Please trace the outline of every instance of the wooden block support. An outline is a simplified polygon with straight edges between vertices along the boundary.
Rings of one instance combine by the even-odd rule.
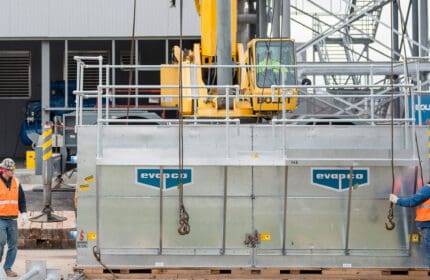
[[[18,247],[21,249],[71,249],[75,248],[75,240],[70,238],[70,232],[76,230],[76,220],[74,211],[56,211],[55,214],[67,218],[65,221],[55,223],[42,223],[29,221],[22,227],[18,221],[18,228],[19,232],[18,241]],[[30,211],[28,214],[29,218],[39,215],[41,212]]]

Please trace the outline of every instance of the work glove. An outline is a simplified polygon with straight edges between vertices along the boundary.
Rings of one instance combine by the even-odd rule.
[[[26,212],[20,214],[21,225],[24,226],[28,221],[28,216]]]
[[[392,203],[396,204],[398,200],[398,196],[394,195],[395,194],[390,194],[389,199]]]

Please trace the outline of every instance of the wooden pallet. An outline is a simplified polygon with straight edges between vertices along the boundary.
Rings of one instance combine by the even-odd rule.
[[[88,279],[128,279],[286,279],[323,279],[327,280],[332,279],[358,279],[362,280],[369,279],[391,279],[395,280],[405,279],[413,280],[430,279],[430,270],[423,269],[383,268],[145,268],[139,269],[111,268],[112,274],[109,270],[101,268],[77,268],[75,270],[83,272]]]

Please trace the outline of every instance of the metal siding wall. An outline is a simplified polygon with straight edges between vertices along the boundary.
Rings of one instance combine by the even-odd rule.
[[[31,147],[25,147],[22,143],[19,136],[21,124],[25,117],[26,105],[28,99],[0,99],[0,160],[4,157],[24,158],[26,149],[27,151]],[[22,42],[10,41],[8,42],[1,42],[0,46],[0,50],[30,50],[32,53],[31,76],[31,96],[30,100],[36,100],[40,99],[40,54],[40,42],[30,41]]]
[[[0,100],[0,160],[6,157],[24,157],[26,148],[23,145],[21,141],[19,136],[21,123],[24,117],[25,108],[27,101],[23,99],[19,100],[7,99],[5,100]]]
[[[0,0],[0,37],[4,39],[10,38],[41,37],[47,38],[66,37],[101,37],[105,38],[130,37],[132,32],[133,1],[99,0],[71,0]],[[137,1],[136,26],[136,37],[156,37],[179,36],[179,0],[176,7],[170,8],[170,1],[148,0]],[[184,1],[183,36],[196,36],[200,35],[199,24],[199,18],[195,10],[194,1]]]

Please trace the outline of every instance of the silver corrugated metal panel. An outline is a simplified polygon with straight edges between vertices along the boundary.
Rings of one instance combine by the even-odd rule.
[[[182,236],[177,233],[178,223],[178,152],[177,126],[164,125],[152,126],[104,126],[102,132],[103,156],[97,159],[97,126],[78,126],[78,212],[77,229],[83,236],[77,243],[77,265],[83,267],[99,266],[92,254],[95,245],[105,265],[118,268],[149,267],[401,267],[424,267],[423,249],[416,244],[409,242],[411,215],[405,208],[394,207],[396,228],[388,232],[384,225],[388,208],[387,199],[392,187],[390,152],[390,126],[287,126],[243,125],[227,127],[219,125],[184,125],[184,202],[189,213],[191,230],[189,235]],[[418,146],[422,152],[427,148],[427,127],[420,127],[416,129],[394,126],[394,168],[399,194],[408,196],[413,192],[415,167],[417,160],[414,154],[415,145],[404,138],[417,132]],[[256,234],[259,242],[255,244],[247,243],[249,234]],[[404,152],[408,152],[413,163],[403,165]],[[424,161],[423,174],[428,174],[428,163]]]
[[[0,0],[0,38],[47,37],[53,38],[58,37],[130,37],[132,33],[133,1],[99,0],[41,0],[37,1],[27,0]],[[137,1],[136,24],[136,37],[179,36],[179,5],[170,8],[170,1],[148,0]],[[200,35],[199,26],[199,18],[195,10],[194,1],[184,1],[184,9],[183,32],[184,36],[196,36]]]

